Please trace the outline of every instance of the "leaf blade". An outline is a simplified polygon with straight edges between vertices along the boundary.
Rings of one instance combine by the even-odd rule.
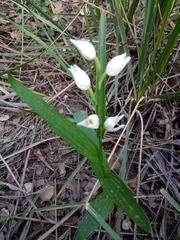
[[[43,100],[22,84],[15,79],[9,72],[8,77],[10,83],[12,87],[19,97],[29,105],[41,118],[45,120],[50,127],[65,141],[81,154],[89,159],[94,167],[92,168],[97,176],[101,178],[101,170],[98,157],[98,149],[92,140],[88,138],[86,134],[85,134],[76,126],[62,115],[60,114]]]
[[[148,232],[152,232],[151,227],[148,219],[144,212],[138,203],[137,203],[132,194],[121,179],[117,177],[114,173],[110,172],[106,177],[102,179],[101,184],[103,188],[107,195],[113,199],[115,204],[116,205],[126,213],[133,221],[137,223],[140,227]]]
[[[83,240],[85,239],[98,228],[99,224],[99,223],[95,221],[91,214],[88,212],[87,212],[82,221],[77,231],[76,230],[75,239],[73,240]],[[114,204],[114,202],[108,195],[103,192],[93,201],[91,205],[96,211],[103,219],[106,218],[112,208]]]

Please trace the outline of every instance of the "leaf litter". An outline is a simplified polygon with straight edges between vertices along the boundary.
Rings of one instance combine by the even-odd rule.
[[[17,213],[30,210],[33,208],[82,201],[87,194],[92,190],[96,179],[89,166],[86,162],[70,183],[65,185],[66,182],[78,165],[82,158],[50,130],[38,134],[34,134],[43,129],[47,129],[47,125],[37,116],[27,111],[28,106],[20,102],[9,86],[2,85],[3,90],[0,94],[2,98],[6,98],[8,103],[12,103],[20,109],[5,105],[0,102],[0,153],[7,163],[19,185],[17,185],[13,177],[1,160],[0,163],[0,217],[12,213]],[[138,115],[134,117],[131,131],[127,169],[126,183],[135,195],[138,181],[140,181],[140,189],[138,198],[152,224],[155,234],[155,239],[178,239],[180,231],[179,223],[180,215],[160,194],[160,188],[164,188],[180,203],[180,129],[180,104],[177,100],[146,106],[142,109],[144,125],[143,133],[140,132],[140,123]],[[88,115],[93,113],[84,97],[76,87],[69,87],[71,79],[62,70],[54,59],[49,56],[42,56],[19,71],[15,70],[12,74],[19,78],[30,88],[31,88],[52,98],[51,105],[68,117],[74,117],[76,108],[80,109]],[[71,209],[67,209],[53,212],[24,214],[19,218],[12,219],[5,222],[0,222],[1,238],[12,239],[37,239],[47,232],[50,239],[56,239],[56,235],[65,239],[73,239],[74,233],[84,214],[84,209],[79,209],[71,214]],[[17,47],[21,42],[21,34],[5,20],[0,17],[1,39],[0,52],[5,53],[9,51],[10,53],[19,52]],[[79,1],[68,2],[64,1],[60,2],[55,1],[55,11],[69,13],[76,13],[80,5]],[[121,79],[119,94],[119,101],[121,107],[125,104],[129,96],[128,76]],[[20,57],[4,55],[0,60],[1,71],[13,67],[20,63]],[[0,7],[3,14],[19,22],[20,17],[14,11],[13,1],[7,1]],[[69,28],[71,32],[79,37],[87,35],[84,22],[77,19]],[[132,229],[133,225],[127,218],[122,217],[122,233],[123,239],[132,239],[133,233]],[[117,134],[108,133],[104,142],[105,151],[108,156],[118,138]],[[163,86],[165,92],[171,87],[180,92],[177,76],[172,79],[165,79],[160,83],[159,90]],[[122,141],[113,156],[112,163],[118,159],[114,171],[119,175],[122,156],[118,157],[124,147]],[[140,179],[137,179],[139,155],[140,134],[143,134],[142,162]],[[113,83],[108,81],[108,102],[113,101]],[[137,232],[138,239],[153,239],[138,227]],[[111,212],[108,219],[110,225],[115,224],[115,211]],[[55,233],[48,232],[58,221],[63,221]],[[90,239],[96,239],[99,233],[102,238],[106,234],[100,228]],[[37,49],[27,48],[30,53],[38,53]],[[33,43],[27,38],[24,43]],[[93,197],[103,190],[98,189]],[[60,39],[59,45],[63,45],[64,41]],[[32,21],[28,27],[33,28]],[[6,77],[2,76],[3,81],[6,82]],[[125,117],[129,115],[124,109]],[[65,189],[58,195],[64,185]],[[67,222],[64,217],[69,214]],[[27,54],[24,61],[29,59]],[[57,94],[65,89],[61,95]],[[27,183],[32,185],[27,188]],[[149,95],[153,94],[150,89]],[[63,23],[67,24],[65,18]],[[22,229],[26,226],[26,230]],[[110,38],[109,43],[112,43]]]

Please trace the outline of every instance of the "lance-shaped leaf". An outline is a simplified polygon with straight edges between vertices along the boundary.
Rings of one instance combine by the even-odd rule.
[[[43,119],[44,119],[49,126],[66,142],[70,145],[81,154],[89,159],[94,171],[98,178],[102,178],[102,172],[99,164],[98,153],[98,148],[92,140],[88,138],[86,134],[84,133],[76,126],[62,115],[60,114],[43,100],[22,84],[18,81],[8,72],[8,78],[11,85],[13,89],[21,99],[25,102]]]
[[[128,215],[133,221],[137,223],[140,227],[148,232],[152,232],[151,227],[148,219],[144,212],[140,206],[136,201],[130,191],[124,183],[118,176],[111,172],[101,181],[101,184],[106,194],[114,200],[114,204],[116,205]]]
[[[74,240],[83,240],[85,239],[92,233],[97,229],[100,224],[97,222],[89,212],[87,212],[76,232]],[[110,197],[104,192],[103,192],[93,201],[91,205],[102,218],[106,218],[109,213],[111,210],[114,204],[114,202],[111,197]]]

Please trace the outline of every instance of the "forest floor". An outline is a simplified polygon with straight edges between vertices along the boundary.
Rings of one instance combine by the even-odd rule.
[[[0,81],[0,167],[0,218],[9,214],[13,214],[53,205],[68,203],[79,202],[91,192],[97,179],[86,160],[80,170],[76,171],[83,158],[50,129],[44,121],[30,110],[28,106],[19,99],[10,86],[6,75],[2,75]],[[153,236],[149,235],[138,227],[136,233],[137,239],[171,239],[176,240],[180,239],[180,215],[161,194],[160,190],[164,188],[176,201],[180,202],[180,102],[174,100],[141,106],[138,113],[134,117],[131,125],[126,176],[126,184],[139,201],[150,220],[153,230]],[[60,113],[69,118],[74,118],[76,109],[80,109],[86,115],[92,114],[93,110],[86,98],[76,86],[70,76],[64,71],[53,57],[48,54],[44,54],[19,70],[13,71],[13,76],[29,88],[39,93],[44,94],[43,98]],[[85,213],[84,209],[80,208],[75,211],[68,209],[24,214],[0,223],[0,240],[12,240],[72,239],[77,228]],[[39,49],[34,41],[28,37],[23,37],[23,44],[26,54],[22,55],[22,35],[14,26],[0,17],[0,72],[9,69],[30,59],[39,53]],[[119,83],[118,98],[119,105],[113,114],[117,114],[124,105],[129,97],[132,87],[129,81],[129,75],[124,73]],[[0,1],[0,12],[17,23],[21,23],[20,10],[12,1]],[[80,6],[78,1],[58,1],[53,1],[58,12],[75,14],[79,12]],[[180,91],[179,77],[178,73],[174,73],[174,77],[162,80],[152,91],[173,89],[173,91]],[[112,157],[110,163],[115,173],[120,173],[125,135],[123,136]],[[79,38],[88,37],[83,19],[77,17],[68,28],[70,33]],[[105,152],[108,158],[119,136],[120,132],[106,134],[103,144]],[[134,238],[133,223],[123,214],[121,219],[131,223],[127,230],[122,223],[121,232],[121,238],[127,240]],[[110,79],[107,83],[107,96],[113,112],[114,90],[113,81]],[[27,17],[26,26],[30,28],[45,41],[47,41],[31,17]],[[89,239],[112,239],[105,232],[100,227]],[[106,221],[115,229],[117,218],[117,209],[113,209]],[[140,138],[143,137],[140,179],[138,177],[140,146]],[[61,38],[57,41],[59,46],[67,46],[68,38]],[[136,54],[134,48],[130,46],[134,68],[136,67]],[[70,64],[78,61],[68,55],[65,60]],[[103,190],[100,188],[93,193],[92,200]],[[127,123],[128,109],[124,108],[125,119],[121,121]],[[109,37],[107,44],[115,44],[115,39]],[[109,8],[105,0],[103,8]],[[63,18],[64,24],[68,24],[68,20]],[[140,187],[138,194],[136,191],[138,183]],[[74,176],[71,180],[68,178],[75,172]]]

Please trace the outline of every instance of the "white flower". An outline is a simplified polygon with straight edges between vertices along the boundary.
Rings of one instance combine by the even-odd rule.
[[[97,129],[99,128],[99,119],[97,115],[95,114],[89,116],[87,116],[89,117],[84,120],[78,123],[77,125],[81,125],[84,126],[88,128]]]
[[[88,90],[90,87],[90,79],[88,75],[87,75],[85,71],[84,71],[76,65],[71,65],[69,69],[71,72],[74,78],[76,85],[82,90]]]
[[[128,55],[127,57],[125,52],[124,54],[119,55],[115,57],[110,60],[106,67],[106,74],[109,76],[114,76],[120,73],[130,60],[131,59]]]
[[[76,40],[70,39],[71,43],[77,48],[82,56],[87,60],[93,60],[96,56],[96,52],[94,46],[89,42],[82,40]]]
[[[113,132],[117,131],[125,126],[126,125],[121,125],[117,127],[115,127],[120,120],[124,117],[124,115],[120,115],[120,116],[111,117],[107,118],[105,122],[104,123],[104,127],[106,132]]]

